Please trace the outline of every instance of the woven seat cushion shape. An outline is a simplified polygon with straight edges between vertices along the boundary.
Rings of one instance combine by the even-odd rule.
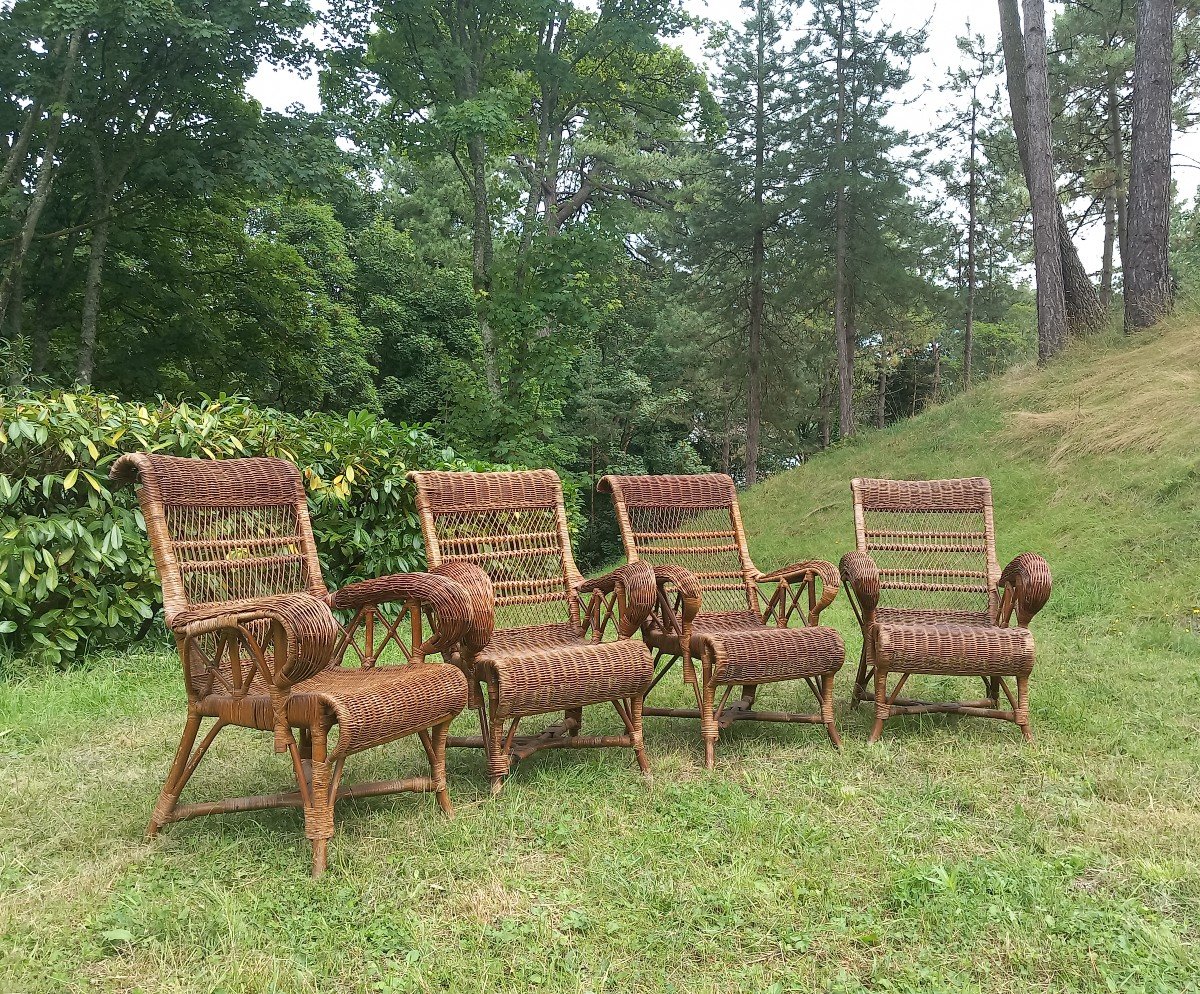
[[[349,755],[390,741],[450,719],[467,706],[467,684],[459,668],[448,664],[427,663],[408,666],[383,667],[369,670],[329,668],[295,686],[287,702],[288,721],[295,727],[309,727],[320,722],[323,712],[331,711],[338,717],[338,741],[333,755]],[[214,692],[199,698],[198,711],[236,724],[270,730],[274,724],[267,684],[256,674],[245,696],[231,697],[214,677]],[[207,678],[202,674],[193,675],[196,686]]]
[[[558,632],[551,632],[544,641],[529,640],[529,629],[524,629],[521,638],[512,638],[516,631],[497,633],[488,647],[476,656],[476,663],[493,669],[497,676],[501,713],[517,716],[533,715],[637,696],[643,693],[652,678],[652,664],[644,645],[631,640],[602,643],[585,642],[577,638],[570,642],[552,642]]]
[[[1027,628],[1004,628],[991,625],[876,623],[872,628],[876,661],[890,671],[925,674],[982,675],[1014,675],[1031,673],[1034,664],[1035,652],[1033,636]]]
[[[762,627],[757,630],[731,630],[706,634],[701,637],[705,650],[711,653],[716,665],[715,679],[717,683],[760,684],[835,673],[844,662],[845,650],[843,640],[837,631],[829,627],[781,628]]]

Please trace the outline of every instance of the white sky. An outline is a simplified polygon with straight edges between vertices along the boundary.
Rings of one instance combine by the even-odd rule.
[[[998,9],[994,0],[942,0],[934,5],[912,0],[880,0],[880,17],[899,29],[928,26],[927,50],[912,64],[913,85],[904,96],[907,102],[893,110],[892,122],[916,136],[929,132],[937,121],[947,98],[937,91],[949,69],[960,61],[955,39],[969,30],[999,41]],[[320,104],[315,73],[306,79],[265,66],[250,83],[250,93],[271,110],[283,111],[296,102],[311,110],[317,110]],[[1200,181],[1200,132],[1175,136],[1173,141],[1174,175],[1180,196],[1190,203],[1195,198]],[[716,21],[742,22],[746,16],[738,0],[684,0],[690,13]],[[1095,224],[1078,238],[1081,257],[1090,270],[1098,271],[1102,244],[1101,225]],[[682,47],[698,62],[705,62],[702,38],[693,34],[681,40]],[[1053,17],[1053,3],[1047,17]],[[802,9],[798,19],[806,19]]]

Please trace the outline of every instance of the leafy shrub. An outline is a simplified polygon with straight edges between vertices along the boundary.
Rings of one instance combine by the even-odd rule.
[[[143,405],[100,394],[55,392],[0,398],[0,643],[10,652],[61,664],[82,650],[127,638],[141,625],[148,629],[160,600],[159,586],[134,491],[112,485],[106,473],[123,452],[142,451],[213,458],[266,454],[290,459],[301,467],[307,485],[316,538],[327,583],[334,586],[365,577],[420,568],[424,555],[412,488],[404,476],[409,468],[483,469],[439,444],[427,429],[393,424],[368,413],[290,415],[226,395],[193,403]]]

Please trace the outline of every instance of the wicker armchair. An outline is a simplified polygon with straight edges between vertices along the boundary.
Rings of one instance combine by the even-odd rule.
[[[755,567],[748,553],[733,480],[722,473],[690,476],[605,476],[599,489],[611,492],[629,564],[647,563],[653,567],[657,587],[656,608],[643,625],[643,638],[654,650],[657,670],[651,688],[682,658],[685,682],[695,690],[697,708],[645,708],[647,716],[700,717],[707,768],[715,766],[715,745],[721,730],[742,719],[823,724],[835,746],[841,745],[833,714],[833,681],[846,653],[836,630],[818,625],[820,612],[832,602],[840,585],[837,572],[829,562],[804,561],[764,574]],[[819,702],[817,714],[754,710],[758,685],[793,680],[803,680]],[[741,700],[727,707],[734,686],[742,686]],[[697,681],[693,658],[702,661],[701,679]],[[787,627],[796,615],[807,627]],[[718,705],[715,695],[725,688]]]
[[[1034,664],[1034,641],[1027,624],[1049,599],[1052,576],[1043,557],[1030,553],[1019,555],[1001,573],[996,560],[991,485],[985,478],[914,482],[868,479],[852,480],[857,550],[843,557],[840,569],[863,633],[863,649],[853,695],[854,705],[873,696],[876,718],[869,741],[879,740],[885,721],[894,715],[945,712],[1013,721],[1031,741],[1028,711],[1028,683]],[[940,703],[899,697],[901,691],[912,674],[979,676],[985,686],[985,698]],[[889,691],[888,678],[893,672],[900,676]],[[1007,678],[1015,678],[1015,697]],[[1000,709],[1001,694],[1010,707]],[[867,683],[873,680],[873,695],[867,692]],[[1017,626],[1009,627],[1015,612]]]
[[[188,715],[180,745],[146,831],[151,837],[165,824],[204,815],[278,807],[302,807],[316,876],[325,871],[335,803],[338,799],[413,791],[434,792],[444,812],[454,813],[447,792],[444,751],[450,721],[467,705],[467,686],[456,666],[424,662],[425,654],[448,649],[460,639],[469,619],[467,593],[452,581],[425,573],[391,576],[351,585],[330,594],[323,583],[312,534],[304,487],[296,467],[282,460],[261,458],[211,461],[129,453],[116,461],[110,475],[121,482],[141,481],[139,497],[162,586],[166,622],[178,645],[188,701]],[[286,793],[180,805],[179,795],[218,734],[229,725],[274,732],[275,751],[289,753],[299,789]],[[371,625],[380,605],[390,602],[413,619],[410,665],[376,667],[369,638],[362,668],[344,670],[339,664],[356,626]],[[432,767],[429,777],[340,785],[346,756],[416,733]],[[341,629],[330,608],[355,612],[349,631]],[[421,636],[422,607],[436,620],[431,638]],[[196,748],[202,722],[213,721]],[[332,746],[328,738],[335,724],[338,734]]]
[[[432,573],[460,582],[470,593],[470,619],[455,660],[469,679],[471,707],[478,712],[481,736],[451,737],[448,744],[485,749],[493,795],[499,791],[514,762],[546,748],[630,747],[643,773],[649,775],[642,734],[643,696],[653,673],[646,646],[630,638],[654,606],[653,572],[643,567],[622,568],[598,580],[585,581],[578,572],[571,551],[561,484],[555,473],[545,470],[528,472],[465,473],[411,472],[418,490],[417,504]],[[626,729],[624,735],[582,736],[583,707],[611,702]],[[564,717],[537,734],[517,736],[518,725],[524,718],[562,711]],[[618,641],[602,642],[603,632],[614,618],[618,623]]]

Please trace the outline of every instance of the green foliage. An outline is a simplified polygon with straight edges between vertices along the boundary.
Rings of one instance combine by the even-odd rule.
[[[896,718],[878,745],[866,745],[874,709],[848,706],[859,632],[843,590],[821,619],[846,635],[849,662],[836,679],[836,711],[845,747],[838,752],[811,726],[739,721],[722,734],[716,773],[705,772],[696,720],[648,717],[644,731],[656,782],[648,788],[626,750],[550,750],[521,765],[499,797],[489,798],[485,759],[478,750],[452,749],[447,766],[458,818],[445,820],[430,797],[339,801],[328,876],[313,883],[300,811],[235,815],[177,823],[148,841],[141,833],[177,743],[184,710],[178,662],[169,652],[103,654],[84,670],[0,682],[0,889],[0,990],[44,994],[81,990],[191,994],[430,994],[434,992],[616,994],[1046,994],[1194,994],[1200,984],[1200,861],[1196,849],[1200,630],[1191,628],[1200,564],[1200,476],[1195,468],[1200,338],[1194,325],[1132,339],[1088,339],[1047,370],[1020,370],[918,418],[854,440],[750,491],[742,503],[753,555],[762,569],[812,555],[834,559],[854,543],[847,479],[860,474],[989,475],[994,482],[1001,561],[1027,548],[1045,553],[1055,574],[1055,594],[1034,622],[1039,661],[1032,680],[1033,746],[1006,723],[938,715]],[[292,769],[263,733],[222,732],[184,795],[185,801],[287,789]],[[423,775],[428,763],[416,737],[351,757],[344,782]],[[762,708],[807,706],[807,688],[788,683],[759,689]],[[914,676],[908,685],[917,696],[970,694],[969,681]],[[664,707],[695,706],[693,692],[674,671],[653,692]],[[597,735],[621,730],[616,713],[596,707],[584,719]],[[1149,400],[1175,417],[1138,418]],[[475,716],[466,713],[453,732],[470,733]]]
[[[486,469],[482,464],[462,459],[423,428],[392,424],[364,411],[341,416],[319,413],[298,417],[225,396],[193,403],[138,405],[100,394],[56,392],[0,398],[0,589],[0,645],[60,664],[83,650],[126,639],[158,610],[159,586],[133,490],[110,484],[107,470],[122,452],[145,451],[209,458],[270,455],[291,459],[301,467],[308,488],[316,538],[327,583],[334,587],[357,579],[420,568],[425,558],[407,470],[414,468]]]

